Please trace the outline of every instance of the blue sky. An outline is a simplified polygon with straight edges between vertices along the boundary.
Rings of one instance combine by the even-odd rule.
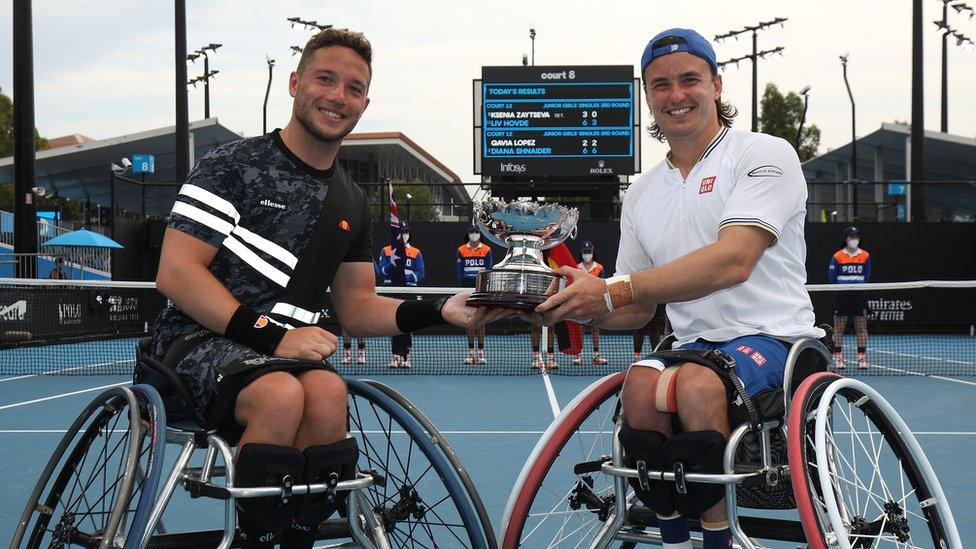
[[[812,86],[807,121],[822,128],[822,150],[843,145],[850,137],[850,108],[837,55],[850,52],[848,72],[857,104],[858,135],[869,133],[886,121],[910,119],[911,51],[911,3],[854,0],[809,2],[701,2],[536,0],[481,3],[450,1],[311,1],[187,0],[187,48],[191,51],[211,42],[223,43],[210,67],[221,72],[211,84],[211,113],[230,129],[251,137],[261,132],[261,110],[267,78],[266,53],[276,60],[269,110],[269,128],[284,125],[291,111],[286,81],[297,60],[288,47],[305,43],[310,31],[290,27],[285,18],[295,16],[365,32],[375,49],[371,104],[360,123],[358,131],[402,131],[445,163],[466,182],[477,180],[472,173],[472,79],[479,78],[482,65],[516,65],[530,48],[529,26],[537,28],[536,63],[540,65],[599,64],[637,64],[646,41],[660,29],[689,25],[708,37],[773,17],[788,17],[786,24],[760,33],[759,49],[785,47],[784,55],[759,62],[760,91],[770,81],[787,91]],[[102,0],[33,0],[36,121],[40,134],[51,137],[78,132],[99,140],[174,124],[173,7],[170,1]],[[953,46],[949,50],[950,133],[976,137],[976,111],[969,98],[976,85],[976,52]],[[939,129],[941,38],[932,21],[941,18],[941,0],[925,0],[926,129]],[[752,73],[747,61],[724,71],[725,97],[741,109],[736,128],[749,129]],[[752,48],[749,36],[715,45],[720,59],[743,56]],[[660,160],[666,148],[644,137],[643,169],[647,170]],[[0,60],[0,88],[9,95],[12,89],[12,58],[7,48]],[[0,44],[12,44],[12,11],[10,1],[0,12]],[[976,39],[976,20],[950,10],[950,24]],[[203,88],[189,90],[191,119],[203,118]],[[188,67],[189,78],[202,74],[202,60]]]

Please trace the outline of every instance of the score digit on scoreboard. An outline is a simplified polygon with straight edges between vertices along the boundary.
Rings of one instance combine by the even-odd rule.
[[[639,98],[632,66],[591,66],[569,67],[538,66],[534,67],[482,67],[482,81],[475,83],[475,119],[476,173],[493,177],[600,176],[632,175],[639,169]]]

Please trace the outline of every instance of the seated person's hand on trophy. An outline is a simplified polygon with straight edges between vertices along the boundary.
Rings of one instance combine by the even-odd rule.
[[[466,302],[470,296],[470,292],[455,294],[446,300],[441,310],[441,314],[445,322],[472,330],[478,329],[494,321],[515,316],[517,311],[510,309],[498,307],[487,307],[483,306],[477,307],[468,306]]]
[[[556,273],[567,278],[571,283],[541,304],[533,312],[520,314],[521,319],[537,324],[552,325],[563,320],[572,320],[585,324],[593,322],[599,324],[601,319],[611,312],[634,303],[629,275],[617,276],[607,279],[603,279],[576,268],[565,266],[555,270]]]

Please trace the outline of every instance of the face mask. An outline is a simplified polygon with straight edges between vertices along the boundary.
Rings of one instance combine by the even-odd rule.
[[[408,243],[410,238],[410,234],[406,232],[402,233],[402,239],[405,245],[406,244]]]
[[[847,242],[847,247],[852,250],[857,249],[859,244],[859,239],[854,238],[856,239],[848,239]]]
[[[480,237],[481,237],[480,233],[472,233],[468,235],[469,242],[476,243],[480,241]]]
[[[583,253],[582,256],[583,261],[587,263],[591,262],[593,258],[593,254],[591,253]]]

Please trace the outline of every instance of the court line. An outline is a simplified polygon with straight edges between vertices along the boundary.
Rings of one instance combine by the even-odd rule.
[[[36,403],[48,401],[76,395],[105,389],[127,385],[131,385],[131,381],[124,382],[101,386],[57,395],[11,404],[0,406],[0,411]]]
[[[64,368],[42,372],[35,374],[30,374],[1,379],[0,378],[0,383],[8,381],[23,379],[45,375],[49,375],[89,368],[94,368],[129,363],[134,363],[134,359],[124,359],[110,362],[91,364],[69,368]]]
[[[547,394],[549,403],[554,419],[558,417],[561,409],[555,394],[552,384],[545,366],[542,367],[542,377]]]
[[[967,385],[976,386],[976,382],[968,381],[937,375],[921,373],[892,367],[875,365],[870,368],[874,368],[896,372],[910,376],[932,378],[950,382],[958,383]]]

